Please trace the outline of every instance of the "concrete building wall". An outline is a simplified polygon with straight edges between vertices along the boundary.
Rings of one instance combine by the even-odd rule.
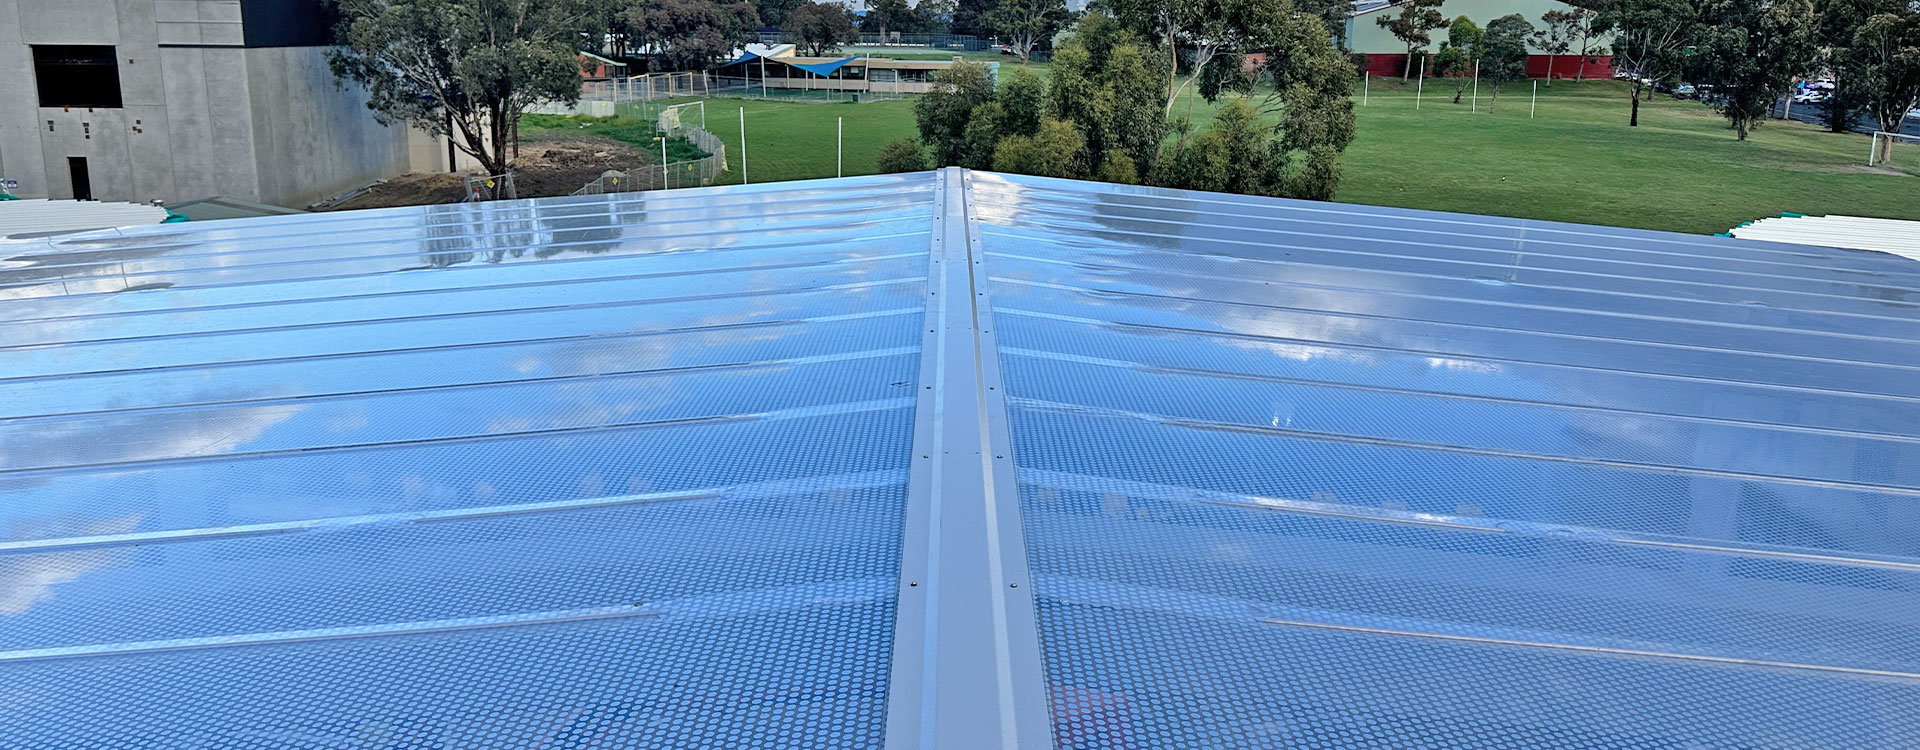
[[[0,65],[21,74],[0,77],[0,99],[25,105],[0,109],[0,175],[19,181],[21,197],[73,197],[68,158],[85,157],[94,197],[102,200],[181,201],[216,195],[298,206],[372,180],[409,171],[412,166],[408,129],[380,126],[365,107],[365,91],[335,86],[322,47],[245,47],[241,0],[0,0]],[[120,108],[40,107],[33,67],[32,44],[113,45],[123,101]]]
[[[39,118],[36,86],[31,74],[33,61],[28,46],[15,41],[23,39],[25,21],[17,0],[0,0],[0,70],[20,71],[16,74],[0,76],[0,101],[11,102],[14,106],[0,107],[0,175],[20,181],[22,193],[31,193],[37,197],[46,195],[48,177],[39,144],[39,132],[45,128]]]
[[[366,107],[366,93],[360,88],[343,89],[328,70],[323,47],[281,47],[246,49],[255,158],[262,202],[300,207],[375,179],[410,171],[410,153],[406,128],[381,126]]]

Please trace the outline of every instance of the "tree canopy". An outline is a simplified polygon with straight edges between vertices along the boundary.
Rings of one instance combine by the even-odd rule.
[[[1862,60],[1853,48],[1854,36],[1865,23],[1866,19],[1884,8],[1904,7],[1904,0],[1815,0],[1816,26],[1815,33],[1816,43],[1821,49],[1821,65],[1832,75],[1835,85],[1826,99],[1819,104],[1825,125],[1833,132],[1848,132],[1866,110],[1865,93],[1855,79]]]
[[[1498,18],[1488,24],[1484,37],[1485,52],[1480,59],[1479,77],[1491,85],[1493,90],[1489,113],[1496,104],[1500,85],[1525,78],[1525,69],[1528,56],[1528,41],[1536,30],[1524,16],[1516,13]]]
[[[1141,171],[1150,171],[1158,157],[1161,143],[1168,133],[1165,108],[1167,55],[1153,53],[1137,34],[1123,28],[1110,17],[1096,12],[1083,17],[1072,36],[1057,48],[1052,60],[1048,96],[1050,116],[1073,123],[1085,137],[1087,147],[1081,174],[1090,175],[1112,154],[1122,154]]]
[[[1666,80],[1680,71],[1686,60],[1685,51],[1701,30],[1699,16],[1692,0],[1610,0],[1595,22],[1596,31],[1612,30],[1614,34],[1612,65],[1628,79],[1631,107],[1629,126],[1637,126],[1641,96],[1655,82]]]
[[[1187,189],[1266,195],[1279,180],[1274,158],[1275,145],[1268,137],[1268,129],[1260,123],[1258,113],[1245,99],[1235,98],[1221,108],[1209,128],[1172,156],[1162,173],[1164,183],[1172,187]]]
[[[1063,0],[997,0],[984,19],[985,25],[1008,40],[1023,63],[1029,62],[1032,51],[1059,31],[1071,17]]]
[[[1343,51],[1348,49],[1346,23],[1355,9],[1354,0],[1298,0],[1295,4],[1297,12],[1317,17],[1332,34],[1335,46]]]
[[[992,168],[996,171],[1065,178],[1086,176],[1082,165],[1086,162],[1086,139],[1072,123],[1045,117],[1032,135],[1014,134],[999,140],[993,155]]]
[[[805,4],[806,0],[753,0],[761,23],[774,28],[785,28],[788,17],[792,11]]]
[[[754,5],[744,0],[721,2],[714,0],[642,0],[629,8],[625,16],[627,32],[653,53],[658,64],[669,70],[699,70],[728,57],[740,46],[757,40],[756,29],[761,21]]]
[[[1818,52],[1814,36],[1814,18],[1811,0],[1702,0],[1698,52],[1690,58],[1689,68],[1695,80],[1714,86],[1718,107],[1742,141],[1759,124],[1778,98],[1787,92],[1795,77],[1812,72]]]
[[[911,24],[914,18],[913,11],[907,0],[868,0],[866,13],[861,22],[862,28],[880,34],[884,40],[892,33],[898,33]]]
[[[1580,31],[1580,27],[1586,14],[1578,10],[1561,10],[1556,8],[1547,11],[1541,16],[1542,26],[1532,34],[1531,43],[1548,54],[1548,73],[1546,77],[1549,87],[1554,75],[1557,57],[1570,51]]]
[[[1476,62],[1484,53],[1484,32],[1468,16],[1462,15],[1455,18],[1448,26],[1448,37],[1434,58],[1434,72],[1453,77],[1456,90],[1452,100],[1452,104],[1459,104],[1473,74]]]
[[[1853,36],[1848,56],[1852,73],[1865,108],[1875,119],[1880,130],[1894,132],[1899,130],[1907,112],[1920,105],[1920,8],[1890,4],[1865,19]],[[1885,162],[1886,153],[1877,157]]]
[[[1268,101],[1279,108],[1278,147],[1274,152],[1276,180],[1269,194],[1317,200],[1331,200],[1340,180],[1339,158],[1354,137],[1355,125],[1351,89],[1353,70],[1345,55],[1332,45],[1331,37],[1317,17],[1285,13],[1264,46],[1267,62],[1263,72],[1272,80],[1276,92]]]
[[[1217,54],[1239,62],[1254,52],[1262,55],[1258,73],[1272,82],[1272,92],[1257,100],[1251,87],[1201,88],[1207,98],[1230,97],[1207,130],[1191,138],[1183,134],[1170,145],[1166,103],[1173,50],[1153,47],[1138,30],[1099,10],[1086,13],[1054,51],[1048,81],[1016,69],[997,83],[983,66],[965,62],[937,75],[935,88],[914,105],[921,139],[939,165],[963,165],[1042,175],[1328,199],[1338,184],[1340,154],[1353,138],[1352,66],[1317,16],[1296,12],[1287,0],[1263,0],[1246,7],[1269,7],[1273,13],[1248,17],[1231,33],[1241,42]]]
[[[1407,64],[1403,74],[1403,80],[1410,77],[1414,57],[1431,42],[1430,30],[1445,27],[1449,23],[1439,9],[1445,0],[1409,0],[1401,5],[1398,13],[1376,17],[1376,24],[1387,30],[1406,45]]]
[[[877,169],[880,174],[921,171],[927,169],[926,155],[919,144],[912,140],[898,140],[887,143],[881,150],[877,158]]]
[[[976,108],[994,101],[995,85],[992,73],[985,64],[969,61],[957,63],[948,69],[934,73],[930,90],[915,100],[913,107],[920,139],[930,151],[934,167],[965,165],[968,152],[966,132]]]
[[[817,2],[809,2],[790,11],[782,30],[792,35],[801,51],[810,56],[824,56],[844,45],[859,42],[859,34],[850,14],[842,5]]]
[[[585,35],[596,32],[604,23],[604,11],[595,0],[341,0],[336,37],[339,46],[329,51],[329,64],[336,77],[362,84],[371,92],[368,106],[382,124],[404,123],[430,133],[449,137],[455,147],[478,160],[489,173],[503,173],[511,167],[510,140],[522,112],[544,101],[577,102],[581,84],[578,56]]]
[[[985,17],[993,6],[993,0],[955,0],[951,13],[951,29],[953,33],[980,36],[988,36],[992,32],[985,25]]]

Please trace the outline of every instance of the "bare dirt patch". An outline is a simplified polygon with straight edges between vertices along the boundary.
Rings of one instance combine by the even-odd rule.
[[[514,172],[514,181],[518,196],[523,198],[568,195],[609,170],[628,170],[638,166],[656,163],[644,150],[614,139],[593,136],[544,134],[538,138],[523,138]],[[446,173],[411,173],[390,179],[349,200],[316,209],[326,211],[458,202],[465,197],[462,175]]]
[[[1895,176],[1913,176],[1912,173],[1899,169],[1861,164],[1840,166],[1819,170],[1837,173],[1881,174]]]

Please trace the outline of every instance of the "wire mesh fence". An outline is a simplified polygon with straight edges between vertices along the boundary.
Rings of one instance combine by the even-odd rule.
[[[512,172],[494,175],[474,175],[464,176],[464,193],[463,202],[468,202],[513,199],[517,197],[517,193]]]
[[[869,81],[860,79],[792,78],[756,78],[713,75],[709,77],[710,97],[723,98],[806,102],[859,102],[892,100],[926,91],[927,83],[910,81]]]
[[[572,194],[584,195],[703,186],[711,184],[721,174],[727,171],[726,150],[722,141],[699,125],[699,118],[691,113],[692,107],[682,105],[660,112],[657,127],[664,137],[680,139],[708,154],[698,159],[638,165],[629,168],[609,170]]]
[[[923,80],[908,80],[896,75],[880,80],[799,76],[763,78],[715,75],[709,72],[677,72],[652,74],[627,78],[589,79],[583,83],[580,103],[571,107],[557,107],[549,113],[652,119],[663,105],[689,98],[722,98],[806,102],[855,102],[892,100],[927,91],[930,84]]]
[[[892,32],[885,35],[877,33],[861,33],[859,46],[907,47],[959,52],[987,50],[994,47],[990,42],[968,35],[946,34],[906,34]],[[759,36],[760,43],[769,45],[780,44],[798,44],[802,41],[796,33],[783,31],[760,31]]]
[[[582,83],[581,105],[574,114],[600,115],[606,111],[613,116],[644,119],[651,119],[658,110],[659,105],[669,100],[710,96],[710,76],[704,72],[675,72],[620,78],[589,79]],[[588,107],[589,103],[603,106]]]

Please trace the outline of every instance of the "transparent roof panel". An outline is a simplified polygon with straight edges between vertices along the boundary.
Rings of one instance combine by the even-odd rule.
[[[929,174],[810,189],[654,194],[404,209],[160,228],[46,240],[0,265],[0,414],[0,693],[0,747],[477,747],[700,746],[849,747],[873,745],[883,730],[931,219]]]
[[[1909,748],[1920,731],[1920,263],[1877,253],[1555,223],[1085,183],[947,169],[933,173],[164,225],[0,243],[0,748],[183,748],[1040,747]]]
[[[1893,256],[1492,218],[1113,187],[974,173],[971,204],[988,275],[1055,735],[1061,747],[1406,747],[1610,748],[1901,747],[1920,739],[1920,378],[1920,264]]]

